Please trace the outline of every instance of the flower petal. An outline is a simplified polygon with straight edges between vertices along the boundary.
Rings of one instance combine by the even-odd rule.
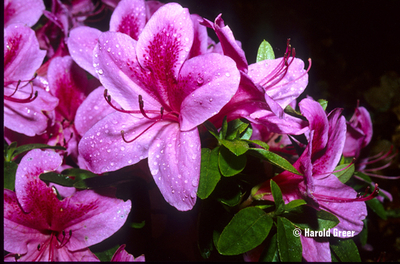
[[[302,235],[299,237],[301,238],[302,248],[302,255],[305,260],[309,262],[331,262],[331,253],[329,245],[329,241],[328,238],[317,238],[305,237]]]
[[[136,40],[137,40],[146,23],[146,16],[145,1],[141,0],[122,0],[115,9],[111,17],[110,24],[110,31],[112,31],[124,33]]]
[[[56,109],[56,111],[69,121],[73,121],[78,107],[81,105],[89,92],[88,81],[85,71],[83,70],[76,64],[69,55],[64,57],[57,57],[52,60],[49,66],[48,75],[49,84],[51,93],[61,100],[60,101]]]
[[[85,159],[89,169],[95,173],[100,173],[117,170],[123,167],[134,164],[147,157],[150,144],[160,128],[160,126],[163,126],[162,122],[155,123],[155,121],[144,118],[138,118],[128,114],[119,112],[115,112],[108,115],[98,122],[90,129],[86,133],[81,140],[78,147],[80,155]],[[128,143],[124,141],[120,130],[124,130],[126,140],[131,140],[139,135],[133,142]]]
[[[71,56],[76,63],[95,77],[98,78],[98,77],[93,65],[93,52],[97,42],[99,36],[102,32],[97,29],[84,26],[71,29],[67,43]]]
[[[240,74],[236,67],[235,63],[230,57],[212,53],[193,58],[185,62],[181,70],[178,85],[178,90],[174,92],[175,104],[182,102],[180,106],[180,124],[182,130],[190,130],[202,123],[220,111],[224,105],[228,103],[236,92],[238,88],[240,80]]]
[[[75,118],[75,127],[79,134],[83,135],[96,123],[107,115],[116,111],[116,110],[111,107],[106,101],[104,97],[104,87],[100,86],[88,95],[88,96],[82,103],[77,110]],[[119,106],[114,100],[113,102],[112,102],[114,106],[119,107]]]
[[[184,132],[180,132],[178,123],[171,123],[163,128],[159,135],[155,138],[150,147],[149,152],[149,167],[156,183],[166,201],[181,211],[191,210],[196,202],[198,182],[199,182],[201,155],[201,147],[200,140],[197,128]]]
[[[27,81],[33,77],[35,72],[40,66],[46,54],[46,51],[40,50],[38,41],[33,30],[30,28],[21,24],[13,24],[4,29],[4,82],[5,86],[12,83],[16,87],[18,80]],[[13,92],[13,90],[10,92],[5,91],[5,96]],[[21,85],[26,84],[22,82]]]
[[[53,111],[59,101],[56,97],[54,97],[48,92],[34,85],[33,90],[38,92],[38,96],[32,101],[28,103],[23,103],[13,102],[5,98],[4,103],[4,126],[12,130],[26,135],[31,137],[37,135],[43,134],[46,130],[49,118],[47,117],[52,115],[52,113],[45,115],[42,111]],[[25,91],[31,89],[29,84],[16,92],[12,97],[21,99],[29,97],[30,91]]]
[[[56,170],[62,163],[62,159],[59,154],[53,151],[43,151],[39,149],[34,149],[27,153],[22,159],[17,169],[16,174],[15,192],[19,202],[24,212],[28,213],[36,209],[40,211],[42,204],[38,204],[42,201],[49,200],[48,203],[52,202],[57,203],[54,199],[57,199],[51,188],[39,179],[39,175],[44,172]],[[39,200],[34,200],[38,197]]]
[[[77,191],[72,197],[66,199],[68,202],[62,212],[53,216],[53,221],[63,227],[67,236],[71,229],[71,237],[66,246],[70,251],[74,251],[86,248],[102,241],[112,235],[121,228],[126,221],[131,209],[131,200],[125,202],[121,199],[117,199],[112,195],[103,195],[91,190]]]
[[[22,210],[19,204],[15,193],[9,190],[4,189],[4,250],[14,253],[25,254],[28,250],[27,245],[32,244],[36,245],[48,240],[49,236],[42,233],[33,226],[31,226],[25,221],[28,217]]]
[[[193,27],[189,12],[178,4],[174,3],[169,3],[159,8],[153,15],[146,25],[138,41],[136,49],[137,54],[137,58],[141,66],[146,69],[151,71],[153,78],[152,92],[165,109],[169,111],[168,106],[173,105],[168,101],[175,95],[174,90],[178,78],[178,74],[182,65],[187,58],[193,42]],[[179,109],[171,109],[176,111]]]
[[[45,4],[44,6],[43,0],[32,0],[28,1],[22,0],[4,0],[4,28],[11,24],[15,23],[19,23],[26,24],[29,28],[36,24],[45,9]]]
[[[152,81],[148,79],[152,72],[143,70],[138,63],[136,57],[136,41],[125,34],[117,32],[105,32],[100,35],[94,53],[94,64],[96,64],[96,70],[99,74],[99,79],[114,100],[126,110],[139,110],[138,96],[141,95],[145,104],[146,109],[155,109],[159,110],[161,106],[153,93],[151,85],[146,85]]]
[[[304,62],[300,59],[294,58],[287,71],[283,78],[276,84],[272,86],[268,86],[263,83],[265,77],[270,75],[282,61],[285,58],[280,58],[272,60],[266,60],[256,63],[250,65],[249,68],[249,73],[248,73],[255,83],[258,83],[266,89],[266,94],[276,101],[283,109],[290,103],[298,97],[305,89],[308,83],[308,75],[304,67]]]

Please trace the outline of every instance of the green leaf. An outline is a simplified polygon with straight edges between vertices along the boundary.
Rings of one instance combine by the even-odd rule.
[[[221,178],[221,174],[219,170],[218,163],[219,147],[217,147],[212,150],[205,148],[201,149],[201,164],[200,177],[198,189],[197,194],[201,199],[206,199],[213,191]]]
[[[259,62],[265,60],[271,60],[275,59],[275,56],[271,45],[265,40],[262,40],[264,41],[260,44],[257,55],[256,62]]]
[[[387,217],[386,212],[382,204],[377,198],[373,198],[373,199],[366,201],[367,206],[371,208],[378,216],[384,220],[387,220]]]
[[[218,130],[216,128],[213,123],[212,123],[208,120],[203,123],[204,125],[207,129],[215,138],[219,140]]]
[[[295,227],[290,221],[283,217],[277,216],[277,242],[279,257],[282,262],[300,262],[302,259],[302,247],[301,242],[299,237],[293,235],[293,231]]]
[[[228,128],[228,126],[227,117],[225,116],[223,120],[222,127],[220,131],[219,138],[220,139],[225,139],[226,137],[227,132]]]
[[[121,246],[117,245],[109,249],[102,252],[93,252],[99,259],[102,262],[110,262],[117,249]]]
[[[275,215],[280,215],[285,209],[285,204],[282,197],[282,193],[279,186],[272,180],[271,179],[270,184],[271,190],[274,200],[276,207],[275,211]]]
[[[246,131],[246,130],[249,126],[249,123],[244,122],[240,119],[237,119],[233,120],[228,123],[228,127],[225,139],[231,140],[238,139],[242,133]]]
[[[275,233],[269,241],[266,246],[259,259],[259,262],[278,262],[279,260],[279,254],[277,246],[277,234]]]
[[[76,180],[72,179],[69,177],[65,175],[54,172],[46,172],[48,173],[43,173],[39,175],[39,178],[44,181],[49,182],[55,183],[64,186],[69,187],[73,187]]]
[[[317,210],[307,205],[301,205],[284,212],[286,213],[281,214],[288,219],[296,226],[302,229],[309,229],[313,231],[320,231],[327,230],[336,226],[340,222],[338,218],[334,215],[326,211],[322,210],[317,211]]]
[[[225,205],[231,207],[233,207],[239,204],[241,200],[242,196],[241,188],[235,181],[227,180],[227,178],[224,178],[224,179],[220,181],[215,191],[214,191],[216,198],[216,200]]]
[[[359,233],[359,236],[360,242],[362,246],[366,245],[368,236],[368,232],[367,219],[364,219],[362,220],[364,224],[363,230]]]
[[[297,200],[293,200],[289,202],[289,203],[285,205],[285,211],[289,211],[299,206],[307,204],[305,200],[301,199],[295,199]]]
[[[352,239],[333,239],[331,240],[330,241],[330,247],[339,260],[343,262],[361,262],[361,259],[356,245]]]
[[[251,138],[253,130],[251,126],[248,126],[246,130],[242,134],[240,137],[240,139],[245,140],[249,140]]]
[[[257,157],[262,158],[275,165],[285,170],[293,173],[299,175],[303,175],[297,171],[293,166],[292,164],[282,157],[274,153],[264,149],[254,148],[250,148],[248,153],[252,155]]]
[[[228,149],[237,156],[244,155],[242,154],[246,153],[249,148],[248,144],[244,141],[238,140],[232,140],[234,141],[222,139],[221,138],[220,143]]]
[[[269,145],[266,143],[260,140],[244,140],[248,143],[250,143],[258,145],[267,150],[269,149]]]
[[[12,142],[9,146],[5,140],[4,142],[4,158],[6,162],[11,162],[14,156],[14,151],[15,151],[17,146],[17,142]]]
[[[220,147],[220,148],[218,160],[219,167],[222,175],[226,177],[230,177],[235,175],[239,173],[245,168],[247,160],[247,158],[245,155],[237,156],[223,146]]]
[[[45,144],[26,144],[28,145],[24,145],[17,147],[13,155],[14,157],[24,152],[29,151],[33,149],[42,149],[40,148],[52,149],[65,150],[65,148],[60,146],[52,146]]]
[[[18,164],[12,161],[4,161],[4,188],[8,189],[12,191],[13,191],[15,187],[15,183],[16,171],[18,167]]]
[[[335,168],[335,171],[339,171],[334,173],[333,173],[342,183],[346,183],[353,175],[355,170],[355,168],[354,164],[351,165],[347,164],[343,164],[341,165],[340,165]],[[347,167],[348,165],[348,168],[345,167]],[[340,171],[337,170],[342,170]],[[347,169],[344,169],[345,168]]]
[[[261,209],[254,207],[248,207],[243,209],[236,214],[222,232],[218,240],[217,247],[220,254],[225,255],[236,255],[244,253],[254,248],[262,243],[268,235],[274,221]]]
[[[324,111],[326,110],[328,103],[328,101],[323,99],[319,99],[318,102],[322,107]]]
[[[135,222],[131,223],[131,227],[136,229],[140,229],[144,227],[145,225],[145,220],[141,221],[143,222],[137,223]]]

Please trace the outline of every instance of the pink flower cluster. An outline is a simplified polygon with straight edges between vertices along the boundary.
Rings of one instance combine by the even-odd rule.
[[[279,185],[286,203],[296,199],[304,199],[317,209],[324,209],[340,218],[339,230],[360,232],[367,214],[365,201],[371,197],[360,198],[353,189],[340,182],[333,173],[342,155],[358,157],[360,150],[369,143],[372,133],[372,123],[365,108],[358,107],[355,115],[348,124],[338,108],[327,115],[321,105],[309,97],[299,102],[300,113],[306,118],[294,117],[283,110],[289,106],[296,109],[296,100],[304,91],[308,83],[308,72],[302,60],[295,57],[295,51],[288,42],[284,57],[248,64],[244,52],[230,29],[219,16],[212,22],[194,14],[176,3],[161,4],[157,1],[132,0],[104,1],[98,7],[88,0],[70,1],[53,0],[48,12],[41,0],[29,1],[7,0],[4,4],[4,133],[7,143],[16,141],[20,144],[39,143],[64,146],[66,150],[61,152],[33,150],[23,157],[17,170],[15,192],[4,190],[4,216],[5,250],[12,252],[5,259],[69,261],[98,259],[87,247],[100,242],[114,233],[124,224],[131,207],[131,202],[118,199],[111,194],[98,193],[91,190],[78,191],[62,200],[58,199],[52,187],[47,186],[38,176],[44,172],[57,170],[69,158],[79,167],[98,174],[118,170],[147,158],[149,170],[165,200],[180,211],[191,210],[196,202],[201,166],[201,145],[200,126],[207,121],[212,122],[219,130],[225,117],[229,121],[239,118],[250,120],[253,130],[253,138],[267,142],[274,151],[276,135],[282,135],[281,145],[290,144],[288,135],[305,135],[308,143],[302,154],[293,165],[303,176],[284,171],[273,179]],[[307,261],[330,260],[329,242],[302,237],[303,256]],[[85,20],[106,8],[114,9],[106,32],[85,25]],[[272,200],[269,180],[257,189],[263,200]],[[135,260],[124,251],[122,246],[115,255],[115,260]],[[219,40],[215,42],[207,35],[207,28],[214,30]],[[31,28],[44,15],[43,24],[35,31]]]

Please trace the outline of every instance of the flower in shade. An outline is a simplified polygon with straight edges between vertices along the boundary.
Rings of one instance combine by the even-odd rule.
[[[355,190],[341,182],[333,173],[341,157],[346,137],[346,123],[340,109],[335,109],[327,116],[319,103],[309,98],[305,98],[299,103],[300,111],[307,119],[309,123],[309,127],[308,144],[300,157],[293,165],[303,176],[297,175],[290,172],[286,171],[272,178],[278,184],[282,191],[283,198],[286,203],[298,199],[308,200],[308,204],[318,210],[322,209],[331,213],[338,217],[340,222],[335,228],[341,231],[354,231],[357,235],[363,228],[363,224],[362,220],[366,217],[367,213],[365,201],[372,199],[378,194],[377,185],[371,195],[359,197]],[[303,251],[303,257],[308,261],[331,261],[329,243],[327,238],[321,239],[317,239],[301,236]],[[268,181],[261,185],[255,195],[261,195],[263,200],[273,200]]]
[[[87,247],[99,243],[113,234],[124,224],[131,209],[131,202],[118,199],[108,193],[103,195],[91,190],[78,191],[73,195],[62,200],[58,200],[54,187],[50,187],[40,180],[39,175],[44,172],[56,170],[62,164],[62,158],[55,152],[35,149],[27,153],[22,159],[17,169],[16,176],[15,192],[4,189],[4,250],[10,252],[4,260],[33,261],[97,261],[97,258]]]

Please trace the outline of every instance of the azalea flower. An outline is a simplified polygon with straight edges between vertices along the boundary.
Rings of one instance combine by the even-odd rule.
[[[193,42],[193,27],[188,10],[172,2],[160,8],[149,20],[137,41],[126,35],[118,32],[106,32],[100,35],[99,42],[94,51],[94,62],[100,80],[110,95],[122,108],[114,107],[117,111],[108,115],[93,126],[84,136],[79,145],[80,154],[85,158],[88,168],[97,173],[112,171],[133,164],[148,157],[148,163],[154,179],[165,199],[179,210],[190,210],[195,202],[200,170],[200,139],[197,127],[219,111],[231,98],[237,89],[239,81],[239,73],[231,59],[220,54],[206,54],[186,60]]]
[[[299,119],[286,114],[282,110],[295,100],[304,90],[308,82],[308,69],[304,71],[304,65],[303,61],[294,57],[295,53],[288,43],[285,56],[274,60],[268,60],[248,65],[245,55],[239,44],[235,39],[233,34],[229,27],[225,25],[220,13],[214,23],[204,18],[201,24],[214,29],[220,41],[220,45],[224,54],[234,59],[241,74],[241,80],[239,88],[237,92],[231,100],[212,121],[219,128],[225,115],[228,121],[243,117],[258,125],[262,125],[268,128],[271,132],[283,134],[301,134],[305,132],[306,128],[306,123]]]
[[[4,31],[4,126],[7,128],[30,137],[44,133],[49,120],[51,122],[52,113],[48,113],[54,110],[58,103],[58,99],[54,97],[47,91],[38,85],[36,85],[35,78],[35,71],[40,67],[45,55],[45,51],[40,50],[34,31],[28,27],[21,24],[10,24]]]
[[[366,217],[367,213],[366,205],[364,201],[372,199],[376,196],[378,191],[376,187],[371,195],[367,196],[359,197],[354,189],[340,182],[339,180],[333,173],[341,157],[345,141],[346,129],[345,117],[341,116],[341,109],[335,109],[327,116],[319,103],[309,98],[305,98],[299,104],[301,112],[309,122],[309,127],[308,144],[302,155],[293,165],[303,176],[297,175],[290,172],[286,171],[272,178],[278,184],[282,191],[282,195],[285,203],[298,199],[305,199],[309,205],[318,210],[323,209],[337,216],[340,222],[335,228],[341,231],[355,231],[355,235],[362,231],[363,225],[362,220]],[[327,239],[317,239],[301,236],[303,251],[303,257],[308,261],[331,261],[329,243]],[[263,200],[273,200],[269,184],[267,180],[259,189],[255,195],[261,195]]]
[[[56,170],[62,164],[62,158],[56,153],[52,151],[43,151],[36,149],[27,153],[22,159],[17,169],[16,176],[15,193],[4,188],[4,250],[11,252],[4,260],[33,261],[97,261],[97,258],[87,247],[99,243],[113,234],[124,224],[131,208],[131,202],[114,198],[110,195],[104,196],[92,190],[77,191],[73,196],[58,200],[54,189],[39,179],[39,175],[44,172]]]

